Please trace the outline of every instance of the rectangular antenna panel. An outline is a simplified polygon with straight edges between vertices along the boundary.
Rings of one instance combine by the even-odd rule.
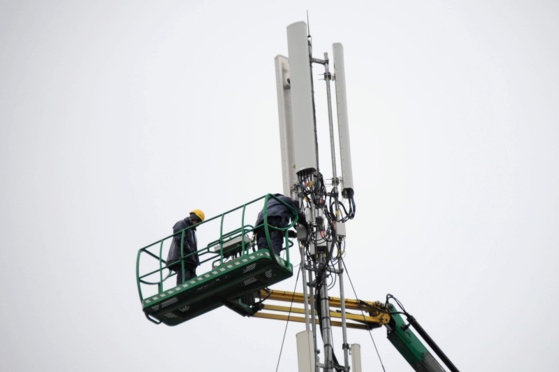
[[[354,372],[362,372],[361,357],[361,351],[360,344],[352,344],[351,347],[351,371]]]
[[[342,173],[343,191],[349,190],[353,190],[353,181],[350,143],[348,123],[345,71],[343,48],[342,44],[338,43],[333,43],[333,49],[335,84],[339,137],[340,153]],[[346,192],[341,193],[345,196]]]
[[[317,164],[315,130],[314,111],[312,91],[312,82],[310,52],[307,31],[307,26],[305,22],[297,22],[287,27],[291,98],[292,119],[295,161],[294,164],[296,172],[307,169],[317,169]]]
[[[293,134],[292,109],[291,106],[291,91],[289,87],[290,74],[289,69],[289,62],[287,58],[278,54],[275,59],[276,78],[279,120],[280,138],[283,184],[283,194],[288,196],[295,197],[292,193],[293,185],[297,183],[297,177],[295,167],[295,160]]]
[[[297,345],[298,355],[298,372],[315,372],[315,352],[314,348],[313,343],[312,331],[308,330],[296,334]]]

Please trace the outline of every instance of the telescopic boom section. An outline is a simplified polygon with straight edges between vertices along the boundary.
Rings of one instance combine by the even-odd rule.
[[[303,293],[273,290],[266,289],[260,291],[254,307],[254,317],[300,322],[311,321],[303,316],[305,310],[300,306],[293,306],[293,304],[303,304],[311,299],[308,296],[306,300]],[[348,320],[347,327],[349,328],[370,330],[388,324],[390,317],[384,305],[379,302],[367,302],[354,299],[344,299],[345,308],[354,312],[345,314]],[[328,297],[330,308],[330,316],[332,319],[332,326],[336,326],[341,327],[341,312],[342,300],[337,297]],[[289,303],[289,305],[282,305],[277,303]],[[319,321],[317,316],[314,321]]]
[[[451,372],[460,372],[457,368],[436,344],[423,328],[419,324],[413,316],[407,315],[408,324],[406,324],[401,315],[392,304],[388,304],[388,309],[390,312],[390,321],[386,326],[388,330],[388,338],[393,345],[412,367],[419,372],[446,372],[416,335],[409,329],[410,325],[415,329]]]

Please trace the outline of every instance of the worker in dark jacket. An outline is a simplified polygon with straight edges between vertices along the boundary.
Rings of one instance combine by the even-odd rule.
[[[289,207],[296,211],[298,216],[298,223],[307,226],[307,222],[304,214],[299,208],[298,202],[295,201],[289,197],[279,194],[275,194],[275,198],[271,197],[268,199],[267,210],[267,221],[269,225],[281,228],[284,228],[288,226],[293,215],[293,211]],[[269,231],[272,248],[273,252],[277,255],[279,255],[283,246],[285,230],[283,231],[270,228]],[[258,226],[263,224],[264,220],[263,210],[258,215],[257,220],[255,224],[256,228],[258,249],[268,248],[265,231],[263,227],[256,227]]]
[[[204,213],[197,209],[192,211],[188,217],[177,222],[173,227],[174,236],[168,253],[167,262],[169,269],[177,272],[177,285],[181,284],[185,281],[196,277],[196,268],[199,264],[199,258],[197,253],[196,224],[204,221],[205,217]],[[181,257],[184,257],[184,274],[181,262]],[[182,256],[181,253],[181,246],[182,248]]]

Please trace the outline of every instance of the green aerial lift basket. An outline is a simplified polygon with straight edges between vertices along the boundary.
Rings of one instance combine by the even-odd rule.
[[[148,317],[172,326],[178,324],[214,309],[224,304],[235,306],[235,300],[248,293],[255,292],[292,276],[292,264],[276,256],[267,249],[263,249],[243,256],[232,261],[227,262],[210,271],[160,294],[147,298],[142,301],[143,310]]]
[[[139,250],[137,260],[137,283],[143,311],[148,319],[158,324],[163,323],[170,326],[179,324],[224,305],[242,315],[252,315],[252,309],[244,302],[244,297],[292,276],[293,268],[289,258],[289,249],[292,244],[288,238],[288,229],[297,223],[297,211],[292,209],[293,222],[285,228],[277,228],[267,224],[267,213],[264,214],[264,223],[254,227],[245,223],[245,215],[252,210],[256,213],[263,207],[265,211],[269,199],[276,197],[270,194],[196,225],[197,231],[219,225],[219,229],[216,233],[220,238],[210,243],[205,248],[197,250],[201,264],[197,271],[204,270],[202,274],[177,285],[174,282],[176,274],[169,269],[169,265],[162,257],[167,254],[167,249],[174,236],[167,237]],[[257,229],[265,233],[270,248],[270,231],[276,229],[284,232],[284,258],[277,256],[269,248],[257,250],[254,233]],[[240,222],[235,226],[242,226],[227,233],[223,233],[225,224],[240,214]],[[154,293],[147,296],[148,288]],[[183,255],[181,262],[190,256]],[[146,261],[152,265],[142,265]],[[180,233],[184,239],[184,231]]]

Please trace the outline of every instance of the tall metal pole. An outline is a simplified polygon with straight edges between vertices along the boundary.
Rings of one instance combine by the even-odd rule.
[[[318,261],[319,265],[317,279],[319,287],[321,322],[321,330],[323,339],[324,355],[325,353],[324,371],[329,372],[333,371],[333,353],[332,336],[329,301],[328,296],[328,290],[326,280],[328,248],[326,245],[326,249],[317,253],[319,258]]]
[[[300,244],[300,249],[301,261],[300,266],[303,284],[303,295],[305,300],[304,303],[304,307],[305,323],[306,331],[309,331],[310,325],[309,327],[309,323],[310,317],[309,319],[308,301],[307,280],[306,276],[305,261],[304,247]]]
[[[324,75],[326,84],[328,113],[330,136],[331,152],[332,168],[335,204],[335,216],[331,216],[336,220],[338,219],[339,211],[339,206],[337,193],[337,189],[339,182],[337,175],[336,157],[334,135],[334,127],[332,111],[332,104],[331,89],[330,85],[331,81],[331,74],[329,70],[329,64],[328,53],[324,53],[325,64],[324,62],[325,71]],[[341,307],[342,333],[343,339],[344,365],[349,371],[349,353],[347,339],[347,331],[346,318],[345,303],[343,287],[343,272],[340,259],[338,262],[338,270],[340,291]],[[332,244],[337,246],[337,242],[336,227],[334,227],[334,232],[332,242]],[[332,246],[330,251],[334,252],[334,246]],[[334,221],[334,226],[338,225]]]
[[[319,363],[318,346],[316,334],[316,315],[315,300],[317,297],[315,292],[316,288],[316,274],[313,281],[313,272],[316,272],[316,267],[313,260],[309,259],[308,265],[312,268],[308,272],[309,280],[308,280],[310,291],[310,298],[311,320],[313,339],[313,344],[315,352],[315,371],[318,372],[319,370]],[[311,224],[314,224],[315,220],[314,215],[314,206],[315,205],[311,204],[311,214],[310,212],[311,220]],[[317,248],[313,246],[309,246],[312,255],[312,250]],[[310,245],[315,244],[311,242]]]
[[[343,346],[345,367],[348,368],[349,366],[349,345],[347,339],[346,311],[345,308],[345,298],[343,278],[343,270],[342,263],[341,252],[337,252],[339,253],[338,260],[339,282],[340,294],[341,308],[342,324]]]

